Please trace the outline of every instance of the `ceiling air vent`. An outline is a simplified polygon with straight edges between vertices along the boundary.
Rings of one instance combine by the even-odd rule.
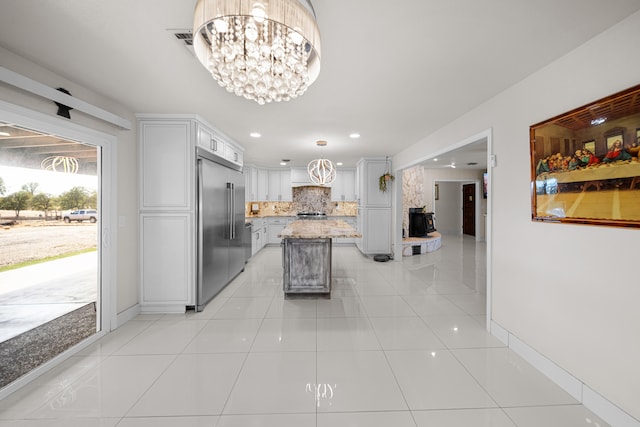
[[[193,42],[193,38],[191,32],[181,32],[177,33],[174,33],[175,37],[180,40],[184,42],[187,46],[192,46]]]
[[[195,53],[193,47],[193,36],[190,29],[168,29],[167,31],[173,34],[175,38],[182,46],[186,47],[191,54],[195,56]]]

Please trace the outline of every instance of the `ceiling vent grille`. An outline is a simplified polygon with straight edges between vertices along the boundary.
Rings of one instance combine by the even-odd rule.
[[[183,41],[187,46],[192,46],[193,44],[193,37],[191,33],[192,32],[177,32],[179,33],[174,33],[175,37],[179,40]]]
[[[193,37],[192,33],[190,29],[175,28],[165,30],[170,33],[174,36],[173,40],[177,41],[180,45],[186,48],[191,54],[195,56],[195,52],[193,48]]]

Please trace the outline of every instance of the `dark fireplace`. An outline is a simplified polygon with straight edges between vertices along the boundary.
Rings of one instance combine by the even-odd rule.
[[[422,208],[409,208],[409,237],[427,237],[429,233],[436,231],[434,224],[433,217],[433,212],[423,212]]]

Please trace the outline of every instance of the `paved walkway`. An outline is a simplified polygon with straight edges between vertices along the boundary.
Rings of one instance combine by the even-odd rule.
[[[98,286],[97,251],[83,254],[0,273],[0,342],[11,338],[85,305],[86,303],[96,301]]]

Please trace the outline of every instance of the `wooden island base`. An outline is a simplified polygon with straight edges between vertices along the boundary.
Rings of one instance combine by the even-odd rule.
[[[283,242],[283,263],[284,271],[283,284],[285,297],[302,294],[313,295],[321,295],[325,297],[330,297],[331,287],[331,238],[308,239],[300,238],[285,238]]]
[[[297,220],[288,225],[279,235],[283,240],[283,287],[285,298],[305,295],[309,296],[317,295],[330,299],[331,288],[332,238],[341,238],[362,237],[359,233],[343,220]]]

